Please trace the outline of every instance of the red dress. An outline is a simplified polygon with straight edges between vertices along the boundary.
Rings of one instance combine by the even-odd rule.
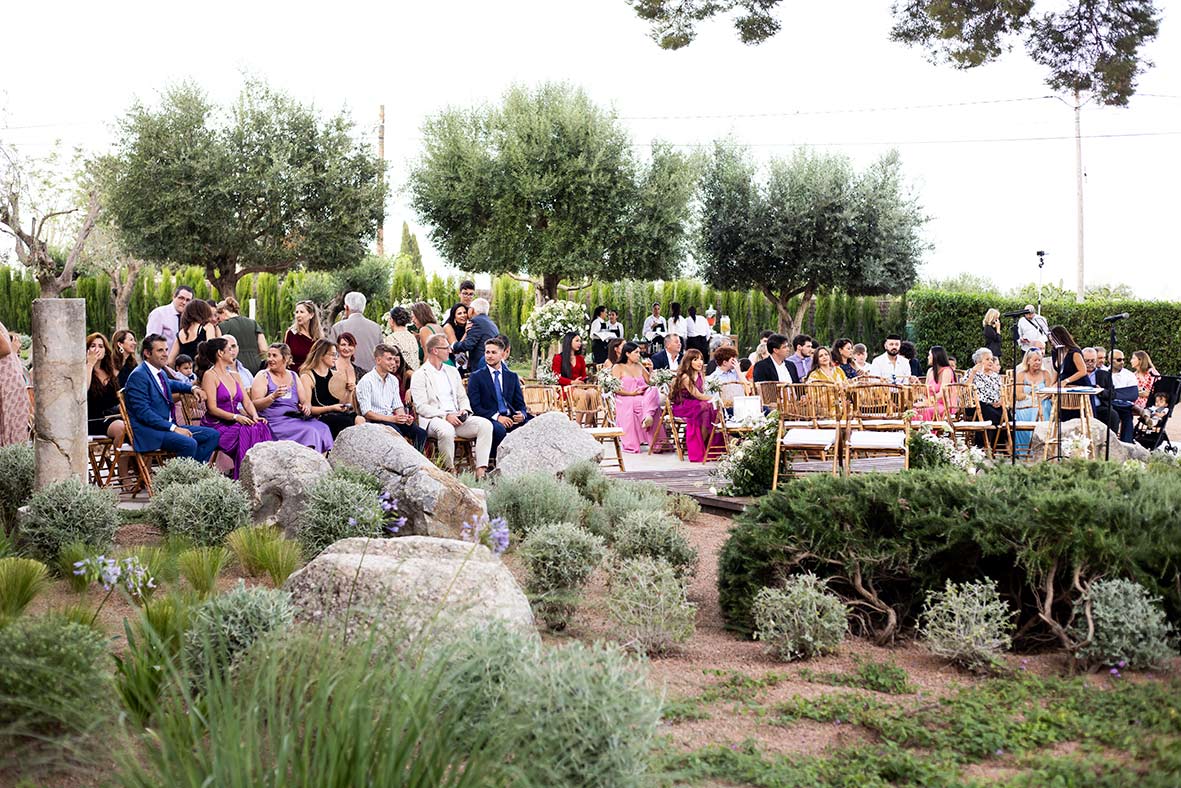
[[[562,363],[562,359],[561,354],[555,354],[552,361],[552,370],[559,380],[560,386],[567,386],[573,383],[582,383],[586,382],[586,367],[585,358],[581,355],[574,355],[573,371],[573,377],[566,377],[561,375]]]
[[[312,338],[294,332],[289,329],[286,334],[285,341],[292,353],[292,357],[291,368],[298,371],[306,358],[314,342]]]

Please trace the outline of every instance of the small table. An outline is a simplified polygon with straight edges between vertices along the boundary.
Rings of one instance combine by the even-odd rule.
[[[1052,405],[1043,454],[1043,460],[1049,460],[1051,446],[1058,446],[1062,440],[1059,431],[1060,410],[1078,410],[1080,414],[1081,428],[1082,434],[1088,442],[1087,449],[1087,459],[1096,459],[1096,448],[1092,440],[1091,425],[1093,414],[1090,397],[1103,393],[1104,389],[1097,387],[1068,386],[1060,389],[1055,386],[1039,390],[1035,395],[1039,410],[1043,399],[1051,399]]]

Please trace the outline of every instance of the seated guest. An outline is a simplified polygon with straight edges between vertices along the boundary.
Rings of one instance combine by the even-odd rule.
[[[759,342],[754,349],[748,356],[751,365],[755,364],[768,356],[768,352],[766,347],[766,343],[770,336],[776,332],[768,330],[762,330],[760,334]]]
[[[137,344],[135,336],[132,332],[126,329],[116,331],[112,338],[112,347],[116,369],[118,370],[119,388],[124,387],[128,377],[137,365],[136,353],[137,349]]]
[[[704,359],[699,351],[690,348],[685,353],[669,393],[673,415],[685,421],[685,440],[687,454],[690,462],[703,462],[706,454],[706,441],[712,434],[712,443],[721,446],[723,439],[722,433],[712,430],[716,415],[711,396],[705,392],[704,379]]]
[[[915,405],[921,420],[926,421],[943,420],[956,411],[958,404],[954,397],[954,390],[950,390],[950,402],[948,386],[957,382],[944,348],[940,346],[932,346],[929,351],[928,360],[929,370],[926,377],[926,397]]]
[[[488,315],[490,305],[487,299],[477,298],[470,303],[468,323],[462,339],[454,343],[451,349],[454,354],[467,354],[469,359],[468,363],[469,369],[473,372],[481,368],[484,363],[484,350],[486,341],[499,335],[499,329]]]
[[[714,355],[719,348],[728,347],[733,347],[733,340],[728,336],[718,334],[711,337],[708,356],[709,360],[706,369],[707,378],[713,375],[717,367],[717,363]]]
[[[176,357],[174,368],[177,374],[184,379],[186,379],[191,383],[197,383],[196,376],[194,372],[194,359],[185,354],[180,354]]]
[[[449,343],[454,344],[462,340],[468,326],[469,316],[469,309],[468,305],[460,303],[453,306],[442,324],[444,334],[447,336]],[[470,372],[467,352],[452,353],[452,360],[463,377],[467,376]]]
[[[450,356],[450,350],[446,337],[442,335],[428,337],[426,344],[427,357],[424,363],[413,375],[411,385],[412,395],[420,426],[435,440],[447,468],[454,471],[454,449],[456,436],[475,440],[475,476],[480,479],[486,474],[492,443],[492,425],[487,419],[473,414],[468,397],[458,372],[454,367],[445,365],[444,361]],[[567,334],[566,348],[571,345]]]
[[[338,336],[336,341],[338,356],[330,382],[334,395],[341,401],[354,402],[357,382],[365,373],[354,362],[356,350],[356,339],[351,333],[345,332]]]
[[[795,366],[787,362],[790,349],[787,337],[779,334],[772,334],[767,340],[766,345],[768,356],[753,365],[753,380],[756,384],[764,382],[795,383],[801,382]]]
[[[495,458],[500,444],[509,432],[526,423],[531,417],[527,410],[518,375],[510,370],[503,362],[508,345],[498,336],[486,340],[484,357],[485,365],[470,376],[467,388],[471,408],[473,413],[490,421],[493,429],[490,457]]]
[[[833,363],[840,367],[845,375],[846,379],[851,379],[857,376],[858,371],[853,362],[854,346],[851,340],[846,338],[841,338],[834,343],[831,352]]]
[[[110,437],[116,446],[122,446],[126,427],[120,417],[118,402],[118,371],[104,335],[100,333],[92,333],[87,337],[86,355],[87,406],[88,436]]]
[[[843,384],[847,379],[842,368],[834,363],[832,353],[827,347],[821,346],[815,350],[812,369],[807,378],[807,382],[820,382],[838,384]]]
[[[394,361],[391,372],[397,380],[399,385],[399,392],[405,407],[412,408],[412,404],[409,391],[411,371],[408,367],[400,348],[392,345],[388,345],[393,351]]]
[[[616,337],[608,341],[606,347],[606,356],[599,368],[603,371],[610,371],[615,364],[620,362],[621,358],[621,352],[624,341],[622,338]]]
[[[412,372],[417,369],[421,361],[421,346],[417,338],[408,328],[412,321],[409,310],[401,306],[397,306],[388,311],[387,322],[392,332],[387,343],[392,345],[400,350],[404,364]]]
[[[737,351],[731,346],[722,346],[715,350],[713,356],[714,371],[708,375],[709,379],[724,383],[741,383],[742,379],[738,367]]]
[[[917,356],[917,349],[913,342],[903,340],[900,344],[899,355],[908,362],[912,376],[918,378],[923,377],[923,367]]]
[[[788,357],[787,361],[795,367],[798,379],[802,381],[806,380],[811,371],[813,362],[812,356],[815,346],[813,339],[805,334],[799,334],[792,339],[793,354]]]
[[[856,372],[858,376],[872,376],[873,374],[870,366],[867,361],[868,351],[867,346],[861,343],[853,344],[852,353],[851,365]]]
[[[204,463],[208,461],[218,446],[220,436],[217,430],[202,426],[181,427],[175,423],[172,394],[194,394],[199,401],[205,398],[204,390],[169,377],[164,372],[168,356],[167,340],[162,336],[150,333],[144,340],[141,349],[143,361],[129,376],[123,391],[134,438],[134,448],[137,452],[166,451]]]
[[[585,358],[582,353],[583,343],[582,337],[573,332],[568,332],[562,339],[560,352],[553,357],[552,364],[552,370],[557,377],[560,386],[567,386],[573,383],[585,383],[587,378]]]
[[[1113,351],[1111,370],[1099,369],[1097,350],[1092,348],[1083,349],[1084,363],[1088,371],[1087,384],[1104,388],[1104,393],[1092,398],[1092,406],[1095,417],[1108,424],[1109,428],[1116,432],[1122,442],[1131,442],[1134,438],[1135,431],[1134,420],[1134,396],[1132,392],[1137,386],[1135,375],[1125,368],[1123,352],[1117,349]]]
[[[1137,378],[1138,386],[1138,397],[1134,405],[1140,409],[1146,408],[1148,402],[1148,398],[1152,392],[1156,381],[1160,376],[1147,352],[1142,350],[1135,350],[1132,355],[1131,369]]]
[[[201,421],[203,426],[215,429],[219,434],[218,446],[233,462],[233,479],[239,479],[241,463],[249,449],[258,443],[274,439],[266,420],[259,417],[252,400],[245,396],[240,378],[235,368],[233,354],[228,348],[230,338],[218,337],[206,341],[200,345],[197,371],[205,396],[206,412]]]
[[[392,428],[406,438],[420,451],[425,447],[427,432],[415,423],[415,417],[405,408],[400,392],[400,381],[393,371],[398,355],[396,349],[379,343],[374,350],[374,369],[364,375],[357,384],[356,395],[359,414],[369,421]],[[440,342],[447,342],[444,336]]]
[[[974,365],[968,372],[968,383],[973,386],[979,405],[978,412],[968,417],[981,421],[988,421],[995,425],[999,425],[1001,420],[1001,389],[1003,382],[999,372],[999,362],[988,347],[982,347],[975,352],[972,357]],[[975,438],[977,445],[981,446],[986,434],[977,432]]]
[[[624,451],[631,453],[639,453],[641,444],[652,444],[661,428],[659,414],[661,407],[659,388],[651,385],[649,372],[641,362],[640,351],[637,343],[627,342],[622,345],[621,360],[612,369],[611,375],[620,380],[620,388],[615,394],[616,424],[624,433],[621,443]]]
[[[652,369],[670,369],[674,370],[678,368],[682,359],[682,347],[683,341],[677,333],[669,333],[664,339],[664,349],[651,356]]]
[[[889,383],[901,384],[908,382],[915,376],[908,359],[901,355],[902,340],[900,336],[896,334],[887,335],[883,345],[885,352],[874,358],[871,367],[871,374]]]
[[[289,440],[311,448],[320,453],[329,452],[333,445],[333,437],[327,424],[312,417],[310,392],[290,368],[292,361],[290,349],[283,343],[274,343],[269,346],[266,356],[266,369],[255,377],[251,389],[251,398],[261,417],[265,420],[276,440]]]
[[[364,422],[363,417],[358,417],[353,407],[351,395],[344,402],[337,398],[330,385],[334,368],[338,361],[338,347],[329,340],[315,340],[301,368],[300,379],[309,392],[311,414],[327,425],[334,440],[341,431],[355,424]]]

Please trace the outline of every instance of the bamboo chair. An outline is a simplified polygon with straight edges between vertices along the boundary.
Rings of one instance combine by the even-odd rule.
[[[730,382],[722,385],[719,395],[721,406],[717,409],[707,442],[704,460],[708,462],[720,459],[730,453],[731,440],[738,441],[743,439],[753,431],[753,426],[732,421],[731,414],[735,397],[746,396],[750,389],[745,382]],[[718,432],[723,438],[721,446],[715,446],[713,439]]]
[[[671,439],[679,461],[684,461],[685,453],[685,421],[673,415],[670,398],[664,396],[660,416],[666,441]],[[649,455],[656,453],[655,452],[657,442],[654,438],[649,447]]]
[[[1054,388],[1038,392],[1043,396],[1038,399],[1040,412],[1040,400],[1048,397],[1052,402],[1046,437],[1043,447],[1043,460],[1047,460],[1056,454],[1058,445],[1062,438],[1059,429],[1059,411],[1064,410],[1077,410],[1080,414],[1080,425],[1081,433],[1089,441],[1087,449],[1087,459],[1095,459],[1097,455],[1095,442],[1091,439],[1093,418],[1090,394],[1078,394],[1066,393],[1058,394]]]
[[[1040,405],[1036,410],[1035,419],[1011,421],[1014,405],[1013,401],[1012,374],[1007,374],[1006,381],[1001,390],[1001,424],[993,440],[993,453],[995,457],[1002,433],[1006,437],[1008,452],[1010,456],[1016,455],[1017,459],[1029,459],[1031,442],[1026,443],[1024,447],[1018,447],[1016,443],[1016,436],[1020,433],[1032,433],[1042,420],[1042,412]]]
[[[846,474],[853,471],[852,461],[857,457],[888,456],[902,456],[904,469],[909,467],[909,456],[908,443],[910,428],[909,422],[904,416],[907,398],[900,387],[890,384],[870,384],[850,389],[850,404],[846,426],[847,430],[844,448]]]
[[[974,386],[970,383],[956,383],[943,388],[945,410],[955,438],[961,435],[984,435],[983,443],[988,454],[992,457],[992,447],[987,435],[997,428],[989,421],[969,418],[969,414],[979,415],[979,400]]]
[[[777,434],[772,489],[777,488],[780,475],[783,470],[790,472],[792,467],[791,457],[793,452],[800,452],[807,456],[818,453],[820,461],[831,461],[833,475],[838,474],[840,431],[840,425],[832,417],[840,393],[834,385],[826,383],[806,383],[801,384],[783,384],[779,391],[777,407],[780,416]]]
[[[139,452],[134,449],[134,437],[132,423],[128,416],[123,390],[117,392],[120,414],[125,424],[126,430],[124,447],[120,447],[115,450],[113,459],[116,469],[122,453],[129,453],[134,460],[138,481],[137,485],[132,491],[133,496],[141,490],[145,490],[150,498],[153,494],[151,482],[151,469],[161,467],[164,462],[177,456],[171,452],[160,450],[145,452]]]
[[[525,402],[528,413],[535,416],[544,413],[557,410],[563,410],[560,394],[559,387],[550,385],[538,384],[527,384],[522,387]]]

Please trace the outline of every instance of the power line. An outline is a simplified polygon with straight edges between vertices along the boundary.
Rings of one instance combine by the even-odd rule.
[[[669,115],[649,116],[620,116],[619,120],[698,120],[770,118],[815,115],[849,114],[925,110],[1024,102],[1039,101],[1057,98],[1051,95],[929,104],[902,105],[879,107],[844,108],[825,110],[799,110],[786,112],[731,114]]]
[[[710,148],[717,144],[727,147],[753,148],[758,147],[822,147],[845,146],[886,146],[1005,143],[1074,140],[1074,135],[1056,136],[961,139],[890,141],[857,141],[811,142],[755,143],[686,143],[682,144],[670,143],[633,143],[633,147],[650,147],[659,144],[680,148]],[[1174,131],[1140,132],[1082,135],[1082,139],[1130,138],[1181,135],[1181,130]]]

